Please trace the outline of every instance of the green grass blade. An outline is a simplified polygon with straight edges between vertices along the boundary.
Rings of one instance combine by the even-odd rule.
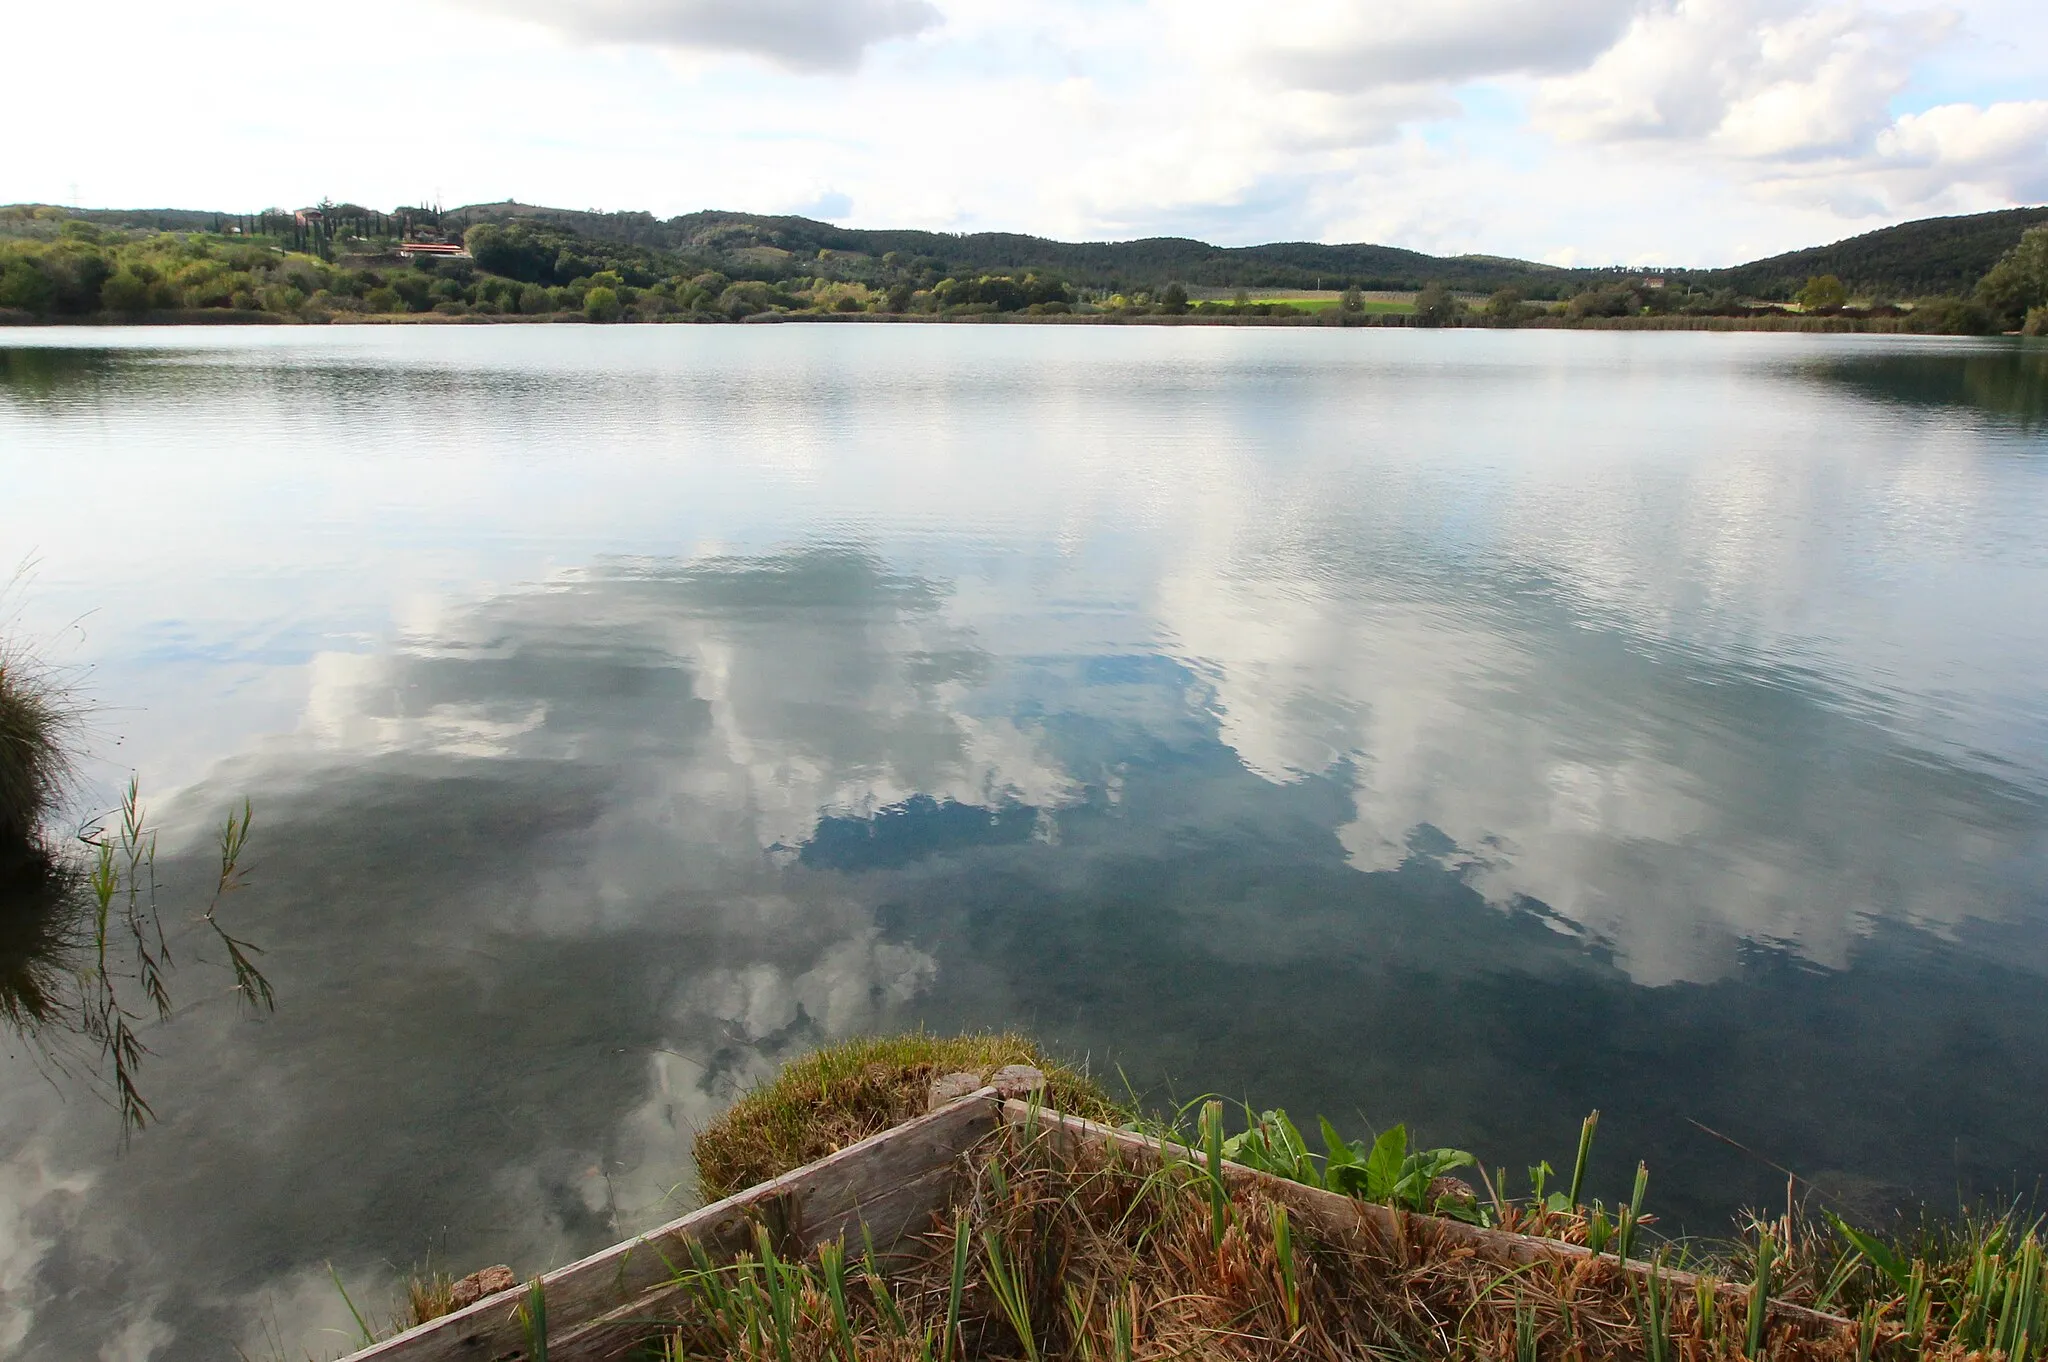
[[[1574,1209],[1579,1205],[1590,1155],[1600,1115],[1596,1108],[1584,1120],[1567,1197],[1568,1205]]]
[[[329,1261],[327,1265],[330,1276],[359,1330],[363,1344],[369,1346],[377,1341],[375,1335],[352,1300],[333,1264]]]

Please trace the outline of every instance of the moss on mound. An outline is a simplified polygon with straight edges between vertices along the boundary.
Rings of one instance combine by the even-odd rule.
[[[858,1038],[822,1049],[789,1063],[774,1081],[746,1096],[696,1137],[695,1149],[700,1191],[707,1201],[722,1198],[815,1160],[925,1112],[931,1080],[951,1072],[972,1071],[985,1075],[1004,1065],[1025,1063],[1047,1074],[1049,1107],[1094,1119],[1116,1119],[1121,1111],[1098,1085],[1084,1074],[1052,1061],[1036,1043],[1017,1033],[994,1033],[944,1037],[922,1034]]]

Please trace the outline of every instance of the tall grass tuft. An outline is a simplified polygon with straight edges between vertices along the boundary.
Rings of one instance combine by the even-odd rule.
[[[59,802],[69,777],[71,741],[81,713],[71,695],[21,649],[0,645],[0,846],[20,846],[34,841]]]

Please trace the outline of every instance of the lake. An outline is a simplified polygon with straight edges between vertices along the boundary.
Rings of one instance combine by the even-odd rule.
[[[1856,1214],[2033,1190],[2048,1160],[2048,349],[2009,342],[1783,335],[1011,326],[519,327],[0,331],[0,574],[28,562],[0,614],[95,706],[77,815],[108,806],[133,772],[158,825],[165,912],[179,929],[178,1015],[147,1030],[142,1083],[161,1120],[128,1143],[91,1086],[10,1037],[0,1060],[0,1354],[39,1359],[337,1355],[355,1332],[329,1267],[378,1321],[414,1264],[544,1270],[689,1207],[691,1131],[794,1053],[868,1029],[1021,1027],[1157,1105],[1210,1091],[1363,1132],[1395,1122],[1513,1170],[1569,1160],[1583,1114],[1603,1111],[1591,1192],[1623,1199],[1640,1157],[1665,1226],[1715,1232],[1740,1205],[1784,1205],[1789,1169]],[[241,1016],[191,925],[215,877],[209,829],[245,796],[254,804],[248,887],[223,910],[264,951],[276,1014]]]

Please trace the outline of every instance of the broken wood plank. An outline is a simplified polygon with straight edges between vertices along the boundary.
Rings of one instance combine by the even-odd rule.
[[[775,1241],[796,1253],[807,1250],[820,1234],[833,1238],[861,1224],[869,1207],[878,1243],[894,1243],[930,1196],[944,1196],[941,1177],[968,1149],[1001,1125],[996,1092],[991,1088],[859,1142],[835,1154],[703,1208],[655,1230],[541,1276],[551,1344],[622,1310],[639,1310],[647,1294],[662,1287],[692,1262],[688,1244],[698,1242],[714,1260],[722,1261],[753,1245],[757,1225],[767,1224]],[[527,1329],[521,1316],[526,1290],[507,1291],[351,1354],[345,1362],[522,1362],[528,1355]]]

